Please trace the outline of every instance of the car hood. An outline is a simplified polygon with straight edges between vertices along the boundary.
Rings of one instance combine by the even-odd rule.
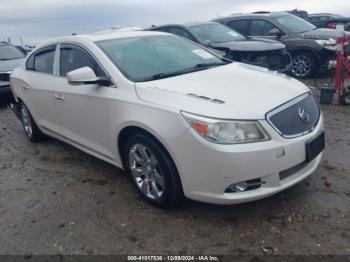
[[[0,64],[0,72],[3,72],[12,71],[16,68],[20,66],[24,59],[25,58],[20,58],[22,59],[3,60],[3,62],[1,59]]]
[[[282,44],[276,41],[259,39],[245,39],[247,40],[242,40],[223,43],[219,43],[211,44],[211,47],[215,49],[219,49],[223,48],[232,50],[233,51],[270,51],[281,50],[285,48],[285,45]]]
[[[141,100],[167,107],[177,110],[181,110],[201,115],[227,119],[265,119],[265,114],[280,105],[310,90],[305,85],[295,79],[269,71],[267,69],[255,66],[238,63],[233,63],[227,65],[174,77],[153,81],[135,83],[136,90],[137,94]]]
[[[306,32],[298,34],[306,38],[313,39],[327,39],[331,38],[336,39],[343,36],[343,32],[333,29],[329,29],[319,28],[321,29],[317,29],[307,32]],[[345,34],[349,36],[350,32],[345,31]]]

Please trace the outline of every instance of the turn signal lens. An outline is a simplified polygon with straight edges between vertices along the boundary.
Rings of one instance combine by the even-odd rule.
[[[192,126],[198,133],[202,135],[206,135],[208,132],[208,124],[202,123],[192,122]]]

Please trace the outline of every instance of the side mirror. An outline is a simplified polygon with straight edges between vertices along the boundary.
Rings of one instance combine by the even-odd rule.
[[[69,84],[74,85],[85,85],[90,84],[105,85],[107,86],[111,84],[110,80],[105,78],[99,77],[97,77],[93,70],[89,67],[82,67],[67,73],[67,80]]]
[[[269,37],[270,36],[276,36],[277,38],[281,38],[279,37],[283,36],[283,32],[277,28],[274,28],[272,29],[268,32]]]

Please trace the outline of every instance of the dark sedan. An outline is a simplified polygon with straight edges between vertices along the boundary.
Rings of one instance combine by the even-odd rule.
[[[349,31],[350,31],[350,17],[344,17],[340,15],[327,13],[320,13],[318,14],[312,14],[308,15],[307,20],[318,28],[324,28],[335,29],[337,25],[342,25],[344,26],[344,30]]]
[[[283,72],[289,69],[291,58],[284,45],[274,40],[247,38],[239,33],[227,27],[215,22],[204,22],[202,23],[176,24],[165,25],[149,28],[148,30],[167,32],[173,34],[186,38],[218,53],[224,57],[231,60],[255,65],[265,67],[269,69]]]

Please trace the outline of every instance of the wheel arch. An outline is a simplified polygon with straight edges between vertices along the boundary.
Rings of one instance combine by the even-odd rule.
[[[151,129],[147,127],[143,126],[140,126],[135,123],[133,123],[123,127],[118,133],[117,138],[117,148],[121,163],[122,166],[125,170],[125,157],[123,153],[126,142],[129,137],[137,133],[141,133],[149,136],[168,154],[177,170],[181,180],[180,170],[175,157],[171,150],[164,140],[155,132]]]
[[[303,47],[298,47],[293,49],[289,51],[291,54],[293,58],[293,55],[298,52],[306,52],[310,53],[314,56],[317,61],[318,66],[321,62],[321,58],[317,52],[318,51],[316,51],[312,48],[305,46],[301,46]]]

